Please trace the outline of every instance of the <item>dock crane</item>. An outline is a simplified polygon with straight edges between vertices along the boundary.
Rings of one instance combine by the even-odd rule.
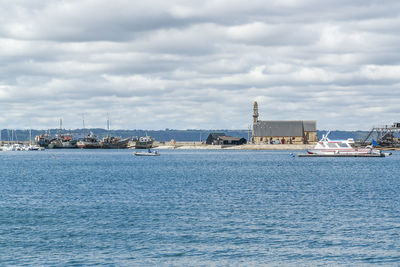
[[[368,133],[365,138],[361,141],[361,145],[365,145],[371,141],[367,141],[372,137],[375,132],[377,140],[375,141],[380,145],[378,146],[387,147],[400,147],[400,143],[398,139],[394,137],[397,133],[398,135],[400,131],[400,122],[396,122],[391,125],[379,126],[374,126]]]

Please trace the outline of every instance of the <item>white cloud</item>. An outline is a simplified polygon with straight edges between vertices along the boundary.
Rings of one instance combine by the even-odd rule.
[[[267,119],[317,119],[319,128],[340,129],[368,129],[374,124],[390,123],[397,120],[400,78],[400,54],[398,50],[400,22],[398,15],[400,3],[396,1],[356,0],[302,1],[284,0],[268,2],[255,0],[245,4],[240,0],[172,1],[83,0],[61,1],[49,1],[3,0],[0,9],[0,110],[0,127],[24,128],[29,123],[36,128],[56,127],[59,117],[63,117],[65,127],[72,128],[81,126],[80,114],[85,113],[87,124],[94,127],[105,127],[105,114],[110,113],[115,128],[141,128],[152,129],[175,128],[246,128],[251,122],[252,102],[259,101],[261,115]]]

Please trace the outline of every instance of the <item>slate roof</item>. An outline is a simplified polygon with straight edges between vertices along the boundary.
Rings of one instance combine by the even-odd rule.
[[[238,137],[226,136],[220,136],[217,138],[221,140],[232,141],[240,141],[241,139],[245,139],[243,138]]]
[[[225,133],[210,133],[208,138],[216,139],[217,138],[221,136],[225,136]]]
[[[218,137],[225,136],[225,133],[210,133],[206,140],[206,144],[212,144]]]
[[[317,131],[316,125],[316,121],[314,120],[312,121],[303,121],[303,123],[304,131],[308,132]]]
[[[254,136],[262,137],[269,136],[275,136],[279,137],[288,136],[303,136],[303,131],[316,131],[316,121],[259,121],[253,125],[254,129]]]

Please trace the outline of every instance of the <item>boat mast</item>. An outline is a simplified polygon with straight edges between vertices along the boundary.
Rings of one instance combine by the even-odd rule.
[[[107,114],[107,137],[109,137],[110,125],[109,114]]]
[[[81,113],[82,117],[83,129],[82,127],[84,133],[85,131],[85,124],[84,113]]]
[[[59,119],[60,128],[59,132],[60,138],[62,134],[62,118]]]

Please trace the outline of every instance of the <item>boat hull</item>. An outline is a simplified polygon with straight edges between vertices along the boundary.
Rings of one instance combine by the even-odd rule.
[[[296,156],[301,157],[386,157],[391,155],[391,153],[374,153],[372,154],[299,154]]]
[[[97,149],[102,148],[101,144],[99,143],[90,143],[82,142],[78,142],[77,145],[78,148],[85,149]]]
[[[123,149],[127,148],[130,140],[129,141],[129,138],[115,142],[101,142],[102,148],[107,149]]]
[[[160,156],[160,154],[156,152],[146,153],[148,152],[134,152],[133,154],[136,156]]]
[[[313,149],[309,149],[311,150],[307,150],[308,155],[309,154],[322,155],[360,155],[371,154],[375,154],[379,153],[379,151],[375,151],[371,149],[341,149],[343,150],[337,149]]]

